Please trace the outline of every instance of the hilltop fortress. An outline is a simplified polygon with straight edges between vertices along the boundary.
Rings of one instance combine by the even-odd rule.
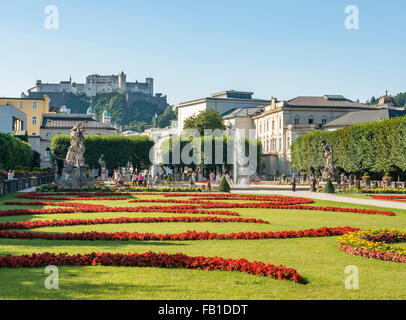
[[[102,75],[94,74],[86,77],[86,83],[80,83],[72,82],[71,78],[67,81],[62,81],[59,83],[44,83],[40,80],[36,81],[35,87],[28,90],[28,96],[32,93],[61,93],[84,94],[88,97],[94,97],[99,94],[116,93],[124,94],[127,93],[134,93],[149,96],[154,96],[153,83],[153,78],[146,78],[145,82],[126,82],[126,75],[123,71],[117,75]]]

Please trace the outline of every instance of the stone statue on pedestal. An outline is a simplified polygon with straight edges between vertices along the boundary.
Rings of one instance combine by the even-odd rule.
[[[95,180],[91,173],[89,167],[85,164],[83,155],[85,151],[84,142],[84,137],[83,133],[84,131],[82,122],[70,129],[71,145],[68,150],[64,164],[64,168],[62,173],[60,177],[58,177],[57,182],[58,188],[63,189],[61,188],[79,189],[85,186],[91,189],[93,189],[95,185]]]
[[[321,174],[322,172],[322,177],[323,181],[328,181],[326,180],[331,179],[331,181],[336,181],[338,174],[338,170],[337,170],[333,156],[333,151],[331,147],[331,146],[324,142],[323,141],[322,147],[323,145],[324,154],[326,161],[324,169],[322,169]]]
[[[101,181],[105,181],[107,180],[106,169],[106,163],[104,159],[104,155],[102,154],[100,157],[100,158],[98,162],[100,164],[101,168],[101,178],[100,176]]]

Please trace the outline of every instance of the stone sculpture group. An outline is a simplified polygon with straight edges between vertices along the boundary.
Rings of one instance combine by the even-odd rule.
[[[67,153],[62,174],[57,179],[57,184],[60,189],[70,188],[71,189],[79,189],[85,186],[91,189],[93,189],[95,185],[95,180],[89,168],[84,161],[84,154],[85,150],[84,141],[84,131],[83,124],[79,123],[70,130],[71,144]]]

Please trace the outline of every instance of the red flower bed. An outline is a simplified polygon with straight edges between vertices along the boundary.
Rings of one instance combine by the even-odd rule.
[[[271,202],[249,203],[235,203],[217,202],[194,200],[187,200],[165,199],[157,199],[141,200],[135,199],[137,200],[131,200],[128,202],[135,203],[166,203],[189,204],[196,204],[200,208],[210,209],[221,208],[249,208],[272,209],[284,209],[309,210],[335,212],[357,213],[361,214],[384,215],[391,216],[395,216],[395,213],[391,211],[385,211],[353,208],[333,207],[312,206],[302,205],[296,205],[276,204]]]
[[[25,215],[69,213],[87,213],[110,212],[131,212],[154,213],[164,213],[185,214],[216,215],[239,216],[238,212],[210,210],[200,210],[196,205],[184,206],[148,206],[126,207],[110,207],[102,205],[75,203],[40,202],[26,203],[28,202],[7,202],[4,204],[11,205],[38,206],[54,206],[67,207],[69,208],[47,209],[20,209],[0,210],[0,217]]]
[[[348,227],[329,228],[325,228],[296,231],[266,232],[243,232],[227,234],[220,234],[207,232],[188,231],[177,234],[166,234],[117,232],[113,233],[92,232],[76,233],[51,233],[29,232],[7,231],[0,231],[0,238],[17,239],[33,239],[56,240],[74,240],[97,241],[183,241],[206,240],[247,240],[270,239],[300,238],[307,237],[329,237],[342,235],[351,232],[357,231],[360,229]]]
[[[170,269],[176,268],[213,271],[217,270],[226,271],[236,271],[254,275],[274,278],[280,280],[289,280],[298,283],[305,283],[304,279],[296,270],[282,266],[275,266],[271,264],[266,264],[262,262],[250,262],[244,259],[227,259],[219,257],[192,257],[181,254],[170,255],[165,253],[149,253],[139,254],[135,253],[131,254],[95,253],[82,255],[54,254],[50,253],[16,256],[7,255],[0,258],[0,268],[31,268],[42,267],[51,265],[62,266],[114,266],[137,267],[165,268]]]
[[[269,224],[269,222],[259,219],[233,218],[207,217],[190,217],[187,216],[183,217],[151,217],[133,218],[125,217],[106,219],[83,219],[40,221],[8,222],[4,223],[0,223],[0,230],[19,229],[31,229],[45,227],[63,226],[84,225],[111,224],[147,223],[178,223],[182,222],[187,223],[214,222],[212,223],[246,223]]]
[[[25,194],[16,195],[15,197],[20,199],[45,200],[77,200],[92,201],[96,200],[100,201],[105,200],[127,200],[129,197],[119,197],[116,195],[128,195],[130,194],[107,193],[27,193]],[[64,195],[66,197],[54,197],[52,196]],[[67,197],[67,195],[74,195],[78,197]],[[111,196],[107,197],[109,195],[115,195],[115,197]],[[53,195],[51,196],[48,195]]]
[[[379,195],[370,195],[373,199],[382,200],[395,201],[406,202],[406,196],[389,196],[383,195],[385,196]]]

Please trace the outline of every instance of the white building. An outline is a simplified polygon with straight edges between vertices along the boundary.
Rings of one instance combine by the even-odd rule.
[[[102,115],[102,123],[107,124],[111,124],[112,122],[112,114],[107,110],[105,110]]]
[[[259,99],[252,99],[253,92],[247,92],[230,90],[210,95],[212,96],[181,103],[178,106],[178,134],[180,135],[184,128],[184,124],[185,120],[192,116],[197,115],[201,111],[212,109],[216,110],[219,114],[223,115],[234,109],[243,108],[254,108],[271,103],[269,100]]]
[[[66,107],[65,105],[63,106],[59,109],[60,114],[61,113],[65,113],[69,114],[71,113],[71,109]]]
[[[98,94],[115,93],[137,93],[149,96],[154,96],[153,79],[147,77],[144,83],[138,82],[127,82],[125,73],[123,71],[118,75],[102,75],[94,74],[86,77],[86,83],[80,83],[72,82],[71,78],[67,81],[62,81],[59,83],[44,83],[40,80],[36,81],[35,87],[28,90],[28,96],[30,92],[51,93],[62,93],[85,94],[89,97],[93,97]]]
[[[311,97],[301,96],[288,101],[277,101],[277,99],[273,98],[270,105],[263,107],[252,117],[257,131],[257,138],[261,141],[263,154],[261,168],[262,174],[268,177],[273,176],[276,170],[280,173],[291,174],[290,162],[291,158],[290,149],[291,145],[298,137],[319,129],[324,125],[342,116],[354,111],[371,110],[377,110],[378,106],[370,106],[349,100],[342,96],[332,95],[326,95],[322,97]]]
[[[236,129],[243,130],[245,138],[250,138],[250,131],[256,129],[255,125],[255,121],[253,119],[254,114],[261,110],[261,107],[254,107],[252,108],[239,108],[233,109],[226,113],[222,115],[224,121],[225,127],[226,125],[228,131],[234,133]]]

